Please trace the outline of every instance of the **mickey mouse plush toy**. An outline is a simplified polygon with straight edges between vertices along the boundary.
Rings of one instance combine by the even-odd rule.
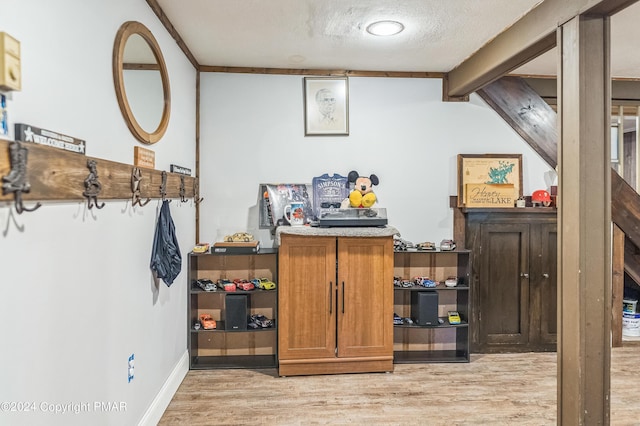
[[[377,198],[373,191],[372,186],[379,184],[379,178],[374,174],[372,174],[368,177],[361,176],[357,171],[351,171],[348,175],[348,182],[354,184],[354,188],[349,196],[349,203],[351,207],[358,208],[369,208],[373,206],[377,200]]]

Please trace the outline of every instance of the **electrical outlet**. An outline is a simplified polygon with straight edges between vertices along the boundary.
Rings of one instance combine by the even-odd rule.
[[[130,383],[134,378],[134,373],[135,361],[134,354],[130,354],[132,355],[128,358],[128,383]]]

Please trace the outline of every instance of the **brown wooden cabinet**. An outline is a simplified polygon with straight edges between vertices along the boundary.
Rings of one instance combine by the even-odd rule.
[[[472,331],[472,352],[502,352],[555,351],[557,339],[557,239],[556,210],[552,208],[528,208],[503,211],[486,209],[466,210],[466,244],[476,254],[472,269],[472,321],[475,326]]]
[[[392,237],[350,237],[282,235],[279,250],[279,325],[278,342],[279,374],[283,376],[295,375],[393,371],[393,242]]]

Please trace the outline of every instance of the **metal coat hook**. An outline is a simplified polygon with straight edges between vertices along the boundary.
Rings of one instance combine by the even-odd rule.
[[[140,183],[142,179],[142,173],[139,167],[135,167],[132,169],[131,182],[131,189],[133,194],[132,197],[132,206],[135,206],[137,204],[141,206],[144,206],[150,202],[152,198],[147,198],[147,200],[143,202],[141,201],[140,192]]]
[[[24,207],[22,199],[22,193],[28,193],[30,190],[30,185],[27,179],[27,163],[28,149],[24,147],[18,142],[14,141],[9,144],[9,152],[11,169],[8,175],[2,176],[2,183],[3,195],[12,192],[14,193],[15,206],[18,215],[25,211],[31,212],[41,207],[41,203],[37,202],[35,206],[31,208]]]
[[[204,198],[200,198],[199,195],[199,179],[196,177],[194,180],[194,201],[196,205],[202,202]]]
[[[89,209],[93,208],[95,202],[95,208],[100,209],[104,207],[105,203],[98,204],[97,198],[100,192],[101,192],[102,186],[98,179],[99,178],[97,170],[97,161],[90,159],[86,161],[90,172],[86,179],[84,180],[84,184],[85,190],[83,194],[88,200],[88,207]]]
[[[187,202],[188,200],[189,199],[185,198],[186,191],[185,186],[185,179],[184,175],[181,175],[180,178],[180,186],[179,193],[181,202]]]
[[[160,193],[162,200],[162,201],[166,201],[166,191],[167,177],[167,173],[166,171],[162,171],[162,182],[160,188]],[[173,200],[169,200],[170,203]]]

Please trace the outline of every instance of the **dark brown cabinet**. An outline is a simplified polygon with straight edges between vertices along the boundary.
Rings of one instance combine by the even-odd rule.
[[[557,337],[557,237],[556,210],[552,208],[527,208],[502,211],[488,209],[466,210],[466,246],[476,254],[472,268],[472,322],[475,326],[472,331],[472,352],[492,353],[501,352],[556,351]]]

